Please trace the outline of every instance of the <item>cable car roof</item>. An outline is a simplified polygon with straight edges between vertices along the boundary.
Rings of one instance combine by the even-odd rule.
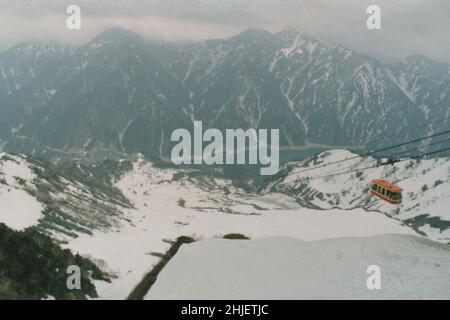
[[[398,186],[388,182],[384,180],[379,179],[375,179],[374,181],[373,179],[373,183],[382,187],[392,192],[401,192],[404,190]]]

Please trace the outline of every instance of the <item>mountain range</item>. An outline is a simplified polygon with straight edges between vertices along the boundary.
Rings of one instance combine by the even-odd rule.
[[[447,272],[450,235],[450,158],[421,159],[407,156],[435,150],[449,141],[440,136],[408,147],[401,160],[388,169],[382,165],[389,153],[365,154],[360,153],[447,131],[450,124],[450,66],[418,55],[387,63],[337,44],[326,45],[289,27],[277,33],[251,29],[228,39],[188,43],[170,43],[145,39],[127,30],[113,28],[78,47],[56,43],[23,43],[0,53],[0,265],[0,298],[27,299],[148,298],[192,296],[189,288],[197,288],[199,297],[232,297],[299,298],[303,292],[321,297],[417,297],[416,288],[424,288],[423,297],[448,297]],[[174,143],[169,137],[176,128],[192,129],[194,121],[202,121],[204,128],[280,129],[280,149],[298,159],[283,162],[277,175],[266,177],[254,176],[253,167],[180,167],[165,161]],[[381,296],[373,296],[366,288],[353,274],[364,273],[368,264],[380,263],[397,282]],[[383,177],[403,188],[403,204],[393,206],[369,194],[372,179]],[[83,291],[75,293],[65,290],[65,269],[74,263],[84,266]],[[321,279],[331,265],[345,272],[336,274],[339,286],[320,285],[307,279]],[[186,292],[173,293],[173,283],[188,283]],[[196,242],[186,246],[169,262],[180,246],[179,238]],[[257,289],[268,279],[277,279],[269,291]],[[321,290],[296,291],[298,287],[308,288],[310,283]],[[229,279],[241,279],[235,288]],[[166,263],[153,289],[149,289]],[[251,275],[240,267],[250,265]],[[223,238],[249,241],[226,242]],[[314,264],[303,269],[306,259]],[[405,293],[404,282],[412,283]],[[29,274],[28,265],[37,266]],[[349,248],[357,253],[348,257]],[[200,268],[191,262],[202,261]]]
[[[169,156],[173,143],[169,140],[173,130],[179,128],[191,129],[195,120],[201,120],[206,128],[243,128],[280,129],[280,144],[285,149],[301,150],[311,148],[350,147],[364,149],[380,147],[439,132],[450,124],[450,66],[419,55],[408,57],[393,63],[385,63],[337,44],[326,45],[293,29],[286,29],[277,33],[251,29],[229,39],[180,44],[151,41],[125,30],[115,28],[104,32],[85,45],[76,47],[55,43],[22,43],[0,54],[0,150],[55,158],[100,159],[120,157],[133,153],[163,157]],[[426,144],[418,147],[426,150]]]

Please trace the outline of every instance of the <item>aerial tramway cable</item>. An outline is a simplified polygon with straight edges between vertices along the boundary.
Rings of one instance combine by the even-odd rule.
[[[416,151],[416,148],[412,149],[393,154],[386,162],[379,165],[379,166],[388,165],[392,165],[401,161],[397,158],[399,156],[404,154],[408,154],[409,152]],[[448,139],[441,140],[428,145],[426,146],[430,147],[434,145],[438,145],[450,142],[450,138],[446,138]],[[343,168],[339,169],[338,169],[328,173],[326,174],[332,174],[341,172],[341,170],[346,169],[355,168],[355,165],[354,165]],[[408,157],[408,159],[401,160],[405,161],[409,159],[413,159],[413,157]],[[307,179],[311,179],[315,177],[309,177],[311,178],[307,178]],[[349,171],[353,170],[358,171],[358,170],[353,169]],[[289,184],[289,181],[285,182]]]
[[[281,185],[301,182],[303,181],[307,181],[325,178],[330,177],[356,172],[361,172],[366,170],[371,169],[390,164],[392,164],[388,162],[378,164],[367,167],[362,168],[358,168],[351,170],[345,171],[333,172],[319,176],[309,177],[291,181],[287,181],[279,183],[278,185]],[[419,159],[428,156],[444,152],[446,151],[450,151],[450,147],[449,147],[447,148],[446,148],[434,151],[407,158],[408,159],[401,159],[395,160],[394,164],[395,163],[407,161],[415,159]]]
[[[408,145],[419,142],[425,140],[430,139],[450,133],[450,129],[444,131],[430,135],[420,138],[415,139],[402,143],[386,147],[381,148],[361,155],[356,155],[352,157],[332,162],[318,166],[306,169],[296,173],[296,175],[326,167],[335,164],[343,163],[352,160],[365,157],[371,156],[381,152],[398,148],[403,146]]]
[[[441,119],[436,119],[432,121],[424,122],[421,124],[414,127],[417,129],[419,129],[424,128],[433,124],[447,121],[449,119],[443,118]],[[376,139],[371,140],[365,143],[366,146],[373,144],[376,142],[381,141],[385,139],[385,133],[381,133],[376,135],[375,136]],[[406,127],[402,127],[404,128],[396,134],[394,135],[395,137],[398,136],[404,131]],[[381,138],[376,138],[376,137],[380,137]]]
[[[412,148],[407,150],[388,156],[392,159],[401,155],[406,155],[412,152],[417,151],[417,148]],[[428,148],[435,145],[446,144],[444,143],[450,142],[450,138],[447,138],[442,140],[426,145],[427,149]],[[411,158],[411,157],[412,156],[408,157]]]

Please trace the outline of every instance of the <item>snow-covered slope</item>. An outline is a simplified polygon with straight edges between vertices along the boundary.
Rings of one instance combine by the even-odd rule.
[[[24,190],[24,184],[31,188],[35,187],[29,183],[35,177],[24,158],[17,157],[6,159],[6,154],[0,154],[0,223],[4,223],[11,228],[19,231],[31,226],[36,225],[41,217],[42,206],[37,199]]]
[[[294,197],[304,206],[325,209],[335,208],[348,209],[361,207],[368,210],[381,212],[404,222],[436,240],[450,241],[450,158],[438,158],[427,160],[408,160],[395,164],[394,170],[385,168],[381,166],[363,171],[358,171],[341,174],[336,173],[352,171],[361,168],[371,167],[380,162],[372,158],[358,158],[357,155],[345,150],[331,150],[300,163],[291,163],[283,170],[282,178],[278,178],[266,185],[266,191],[282,192]],[[382,177],[388,173],[387,180],[395,182],[404,189],[403,205],[391,205],[374,197],[369,194],[371,180]],[[350,159],[339,163],[333,162]]]
[[[99,283],[97,288],[101,298],[124,299],[160,259],[151,253],[165,253],[171,245],[167,240],[173,240],[180,236],[189,236],[197,240],[210,239],[232,233],[240,233],[253,238],[259,238],[271,236],[287,236],[307,240],[314,240],[338,237],[359,237],[390,233],[405,234],[414,234],[413,230],[379,213],[369,213],[361,209],[318,211],[300,207],[291,197],[278,193],[269,194],[262,196],[256,193],[247,193],[240,189],[232,186],[231,181],[200,174],[196,171],[173,169],[161,169],[141,159],[135,163],[133,169],[115,184],[133,202],[134,208],[126,210],[126,217],[120,230],[112,232],[97,231],[90,235],[83,235],[69,242],[68,247],[77,252],[90,257],[106,267],[108,271],[116,276],[111,284]]]
[[[420,231],[416,224],[398,218],[399,213],[383,211],[383,204],[371,201],[364,191],[369,180],[379,173],[369,171],[360,176],[353,175],[336,177],[331,181],[310,180],[306,186],[287,184],[281,185],[281,181],[287,181],[301,170],[302,165],[318,165],[323,161],[331,161],[352,155],[345,151],[333,151],[304,164],[293,163],[282,174],[287,176],[270,182],[264,191],[247,191],[236,186],[219,172],[174,168],[157,165],[140,158],[135,161],[113,161],[105,164],[87,165],[52,164],[21,156],[3,155],[0,160],[0,215],[6,224],[20,228],[34,225],[38,230],[51,236],[56,240],[64,242],[63,246],[90,259],[111,276],[111,283],[99,281],[96,285],[100,298],[122,299],[127,297],[133,289],[160,259],[160,255],[168,250],[172,241],[181,236],[188,236],[197,240],[220,238],[229,233],[239,233],[254,239],[282,236],[311,241],[347,237],[363,237],[387,234],[418,234],[408,224]],[[441,159],[410,166],[408,173],[416,173],[420,188],[422,182],[432,185],[433,170],[442,167],[437,174],[443,179],[447,162]],[[35,207],[28,206],[21,211],[17,207],[9,210],[15,214],[14,219],[8,221],[4,210],[12,205],[26,206],[25,196],[34,202]],[[12,202],[6,195],[8,189],[22,195],[21,202]],[[445,183],[422,192],[430,195],[437,190],[446,195]],[[417,199],[418,206],[414,207],[415,212],[420,213],[421,200]],[[16,217],[23,212],[26,223]],[[360,160],[365,164],[373,163],[373,159]],[[446,201],[438,199],[430,208],[436,208],[440,201]]]
[[[151,299],[238,299],[246,300],[266,299],[450,299],[450,247],[414,236],[396,235],[383,235],[366,238],[342,238],[308,242],[287,238],[271,238],[248,241],[218,240],[204,241],[183,246],[162,272],[146,298]],[[369,276],[366,269],[373,264],[380,267],[381,290],[369,290],[366,283]]]
[[[15,229],[22,229],[32,226],[59,241],[65,241],[76,237],[80,234],[89,234],[94,230],[113,230],[122,218],[122,211],[130,206],[129,202],[116,188],[112,187],[108,176],[102,178],[102,173],[108,170],[100,165],[84,166],[73,164],[59,165],[19,155],[11,155],[2,153],[0,157],[0,221]],[[120,163],[113,170],[120,172]]]

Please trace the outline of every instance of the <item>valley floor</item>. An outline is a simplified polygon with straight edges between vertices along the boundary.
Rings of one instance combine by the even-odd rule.
[[[325,211],[302,208],[291,198],[281,194],[254,195],[234,190],[227,195],[222,192],[222,181],[209,181],[210,187],[202,186],[187,179],[171,182],[176,172],[170,169],[164,170],[156,169],[150,164],[143,162],[116,184],[126,196],[132,200],[136,208],[128,210],[127,217],[131,222],[123,224],[120,232],[96,232],[93,236],[83,235],[69,242],[68,247],[105,265],[111,273],[117,276],[111,283],[97,282],[97,289],[101,298],[124,299],[160,259],[151,253],[165,253],[171,245],[166,240],[172,240],[184,235],[199,240],[217,238],[230,233],[239,233],[254,239],[276,236],[284,236],[304,240],[316,240],[346,237],[361,237],[392,233],[397,234],[416,234],[413,230],[380,213],[367,212],[362,209],[348,210],[337,209]]]
[[[9,209],[0,213],[0,221],[17,230],[33,227],[60,242],[63,247],[90,259],[111,278],[111,282],[94,281],[100,299],[125,299],[150,271],[161,261],[161,257],[178,237],[186,236],[196,240],[196,244],[182,246],[180,251],[161,273],[161,278],[150,291],[146,298],[200,298],[202,293],[189,297],[181,290],[169,295],[167,287],[172,287],[170,274],[183,266],[196,268],[194,259],[209,260],[216,244],[219,253],[223,249],[231,261],[237,258],[267,261],[271,267],[255,274],[265,278],[270,270],[292,266],[285,278],[277,279],[282,283],[297,275],[296,267],[305,274],[300,262],[305,259],[311,260],[311,270],[332,271],[314,264],[339,264],[344,267],[343,261],[359,265],[381,263],[394,273],[389,275],[396,288],[379,297],[404,297],[400,286],[406,281],[413,281],[406,297],[414,297],[414,288],[419,285],[416,281],[424,281],[430,290],[416,297],[442,297],[443,287],[433,281],[444,282],[442,271],[448,262],[449,249],[438,248],[442,261],[433,253],[429,264],[413,249],[416,245],[424,250],[433,242],[423,242],[426,236],[444,243],[450,229],[446,228],[450,161],[443,159],[406,163],[396,173],[404,177],[402,184],[407,187],[404,206],[394,207],[373,200],[366,192],[372,178],[381,175],[378,168],[372,171],[333,178],[313,179],[305,183],[292,181],[308,167],[354,156],[346,151],[330,151],[304,163],[296,163],[268,184],[262,192],[249,192],[237,187],[222,175],[181,168],[160,168],[140,157],[128,167],[125,162],[109,163],[107,167],[55,167],[19,156],[0,155],[0,207]],[[237,296],[230,296],[230,291],[214,291],[198,278],[198,288],[214,297],[237,297],[304,298],[291,288],[286,291],[266,290],[252,296],[255,288],[251,282],[247,291],[237,291]],[[255,241],[238,241],[231,243],[217,240],[230,233],[241,234]],[[334,292],[313,291],[307,290],[317,298],[330,298]],[[354,167],[373,164],[374,158],[347,164]],[[230,279],[243,277],[247,272],[237,265],[242,274],[229,274]],[[421,275],[427,266],[435,271],[424,279]],[[398,270],[410,268],[418,277],[409,272],[404,278]],[[333,250],[350,259],[334,260]],[[109,172],[117,173],[112,187]],[[222,277],[211,282],[221,286]],[[204,248],[205,256],[199,253],[196,248]],[[181,271],[179,281],[187,281]],[[273,237],[291,240],[272,241]],[[371,239],[379,239],[379,245],[375,245]],[[280,257],[278,251],[286,251],[286,255]],[[330,171],[347,169],[330,167]],[[410,218],[418,219],[413,223],[407,222]],[[214,264],[204,264],[209,268],[215,268]],[[330,257],[324,256],[322,251],[329,252]],[[341,298],[353,298],[349,293]],[[362,270],[351,269],[357,274]],[[194,252],[189,258],[186,252]],[[299,252],[293,256],[288,252]],[[401,255],[403,247],[406,255]],[[363,294],[362,298],[372,298]]]

